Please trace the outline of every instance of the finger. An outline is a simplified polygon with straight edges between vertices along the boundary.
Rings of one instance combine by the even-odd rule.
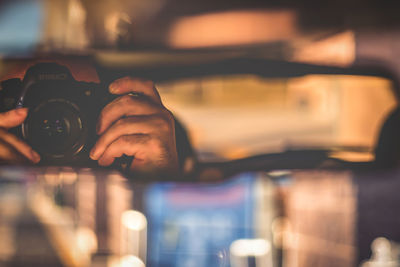
[[[130,92],[134,92],[141,93],[149,97],[154,101],[161,104],[161,99],[159,94],[154,86],[154,84],[152,81],[148,81],[137,78],[128,77],[125,77],[118,79],[111,83],[109,87],[109,89],[110,93],[115,94],[125,94]]]
[[[28,108],[18,108],[20,109],[15,109],[2,113],[0,113],[0,127],[5,128],[10,128],[15,127],[19,125],[24,121],[26,117],[28,112]]]
[[[99,139],[91,151],[90,156],[93,160],[97,160],[104,152],[107,147],[115,140],[121,136],[125,135],[138,134],[152,134],[156,131],[159,133],[166,133],[170,132],[170,124],[167,120],[160,116],[149,115],[147,116],[137,116],[121,119],[115,123],[108,129],[104,133]]]
[[[6,142],[2,140],[0,140],[0,163],[5,164],[25,164],[29,163],[29,160],[25,157],[13,147],[9,144]]]
[[[38,153],[34,151],[31,147],[21,140],[14,135],[10,133],[3,129],[0,129],[0,136],[2,140],[10,145],[14,148],[20,153],[28,159],[34,163],[38,163],[40,161],[40,157]]]
[[[99,165],[104,166],[108,166],[112,164],[116,158],[118,158],[124,155],[133,156],[137,159],[144,160],[144,152],[148,151],[146,149],[146,145],[151,138],[149,135],[141,135],[143,134],[137,135],[125,135],[120,137],[107,147],[105,151],[98,161]],[[142,151],[142,153],[139,152]]]
[[[155,105],[139,97],[130,96],[129,94],[124,96],[120,97],[108,104],[104,108],[100,114],[97,125],[96,129],[98,134],[103,133],[105,129],[108,129],[112,123],[125,116],[140,115],[150,115],[156,113],[160,111],[160,106]]]

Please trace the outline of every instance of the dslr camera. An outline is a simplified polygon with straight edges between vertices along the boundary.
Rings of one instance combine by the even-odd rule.
[[[82,166],[88,167],[97,166],[97,162],[90,160],[89,153],[97,139],[96,128],[97,118],[104,106],[116,97],[109,93],[106,87],[96,83],[79,82],[75,80],[67,67],[54,63],[38,63],[28,69],[23,79],[12,79],[1,82],[0,101],[0,108],[2,112],[16,108],[29,107],[27,119],[19,126],[10,130],[16,135],[27,142],[30,146],[41,155],[41,165],[59,165]]]

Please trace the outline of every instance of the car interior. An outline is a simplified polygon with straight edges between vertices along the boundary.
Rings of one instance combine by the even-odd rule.
[[[130,177],[124,168],[124,159],[110,167],[100,167],[86,155],[68,162],[62,157],[32,165],[1,164],[0,170],[0,266],[212,266],[219,267],[364,266],[398,266],[400,237],[398,207],[400,180],[400,116],[399,102],[400,53],[399,22],[396,3],[362,2],[357,0],[322,3],[315,1],[253,1],[109,0],[3,0],[0,6],[0,113],[19,106],[23,89],[29,88],[27,68],[46,62],[46,71],[39,70],[39,79],[64,80],[51,75],[66,74],[74,81],[58,88],[60,80],[50,84],[49,90],[32,94],[41,97],[57,89],[66,100],[73,90],[82,93],[77,102],[86,95],[96,100],[87,108],[94,121],[107,98],[103,97],[109,84],[122,77],[131,76],[154,82],[164,104],[174,115],[175,136],[181,174],[173,177]],[[48,138],[42,145],[50,151],[65,140]],[[31,141],[20,128],[9,130],[27,142]],[[43,113],[46,117],[57,114],[58,106]],[[92,145],[96,141],[93,136],[85,141]]]

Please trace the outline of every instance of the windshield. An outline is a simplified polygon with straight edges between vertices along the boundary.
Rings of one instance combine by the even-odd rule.
[[[303,77],[279,79],[263,78],[251,75],[231,75],[192,79],[187,79],[171,82],[161,83],[157,85],[166,104],[188,128],[194,144],[204,158],[211,157],[231,159],[264,153],[280,152],[287,149],[348,147],[360,147],[367,151],[373,150],[383,121],[396,104],[391,81],[383,78],[362,76],[326,75],[308,75]],[[371,158],[372,154],[359,156],[359,160]]]

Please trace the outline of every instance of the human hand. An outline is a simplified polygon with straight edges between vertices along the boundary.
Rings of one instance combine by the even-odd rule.
[[[178,159],[176,147],[174,121],[173,114],[163,106],[160,97],[152,82],[129,77],[125,77],[115,81],[109,85],[109,90],[111,94],[122,95],[104,107],[98,119],[96,130],[100,137],[91,151],[90,156],[93,160],[98,160],[98,164],[102,166],[108,166],[112,164],[115,159],[124,155],[133,156],[133,160],[128,169],[134,174],[158,175],[164,176],[178,174]]]
[[[8,129],[15,127],[21,124],[25,120],[28,111],[27,108],[21,108],[8,111],[9,112],[0,113],[0,163],[5,164],[18,164],[37,163],[40,161],[40,157],[38,153],[34,151],[31,147],[21,140],[14,135],[8,132]]]

